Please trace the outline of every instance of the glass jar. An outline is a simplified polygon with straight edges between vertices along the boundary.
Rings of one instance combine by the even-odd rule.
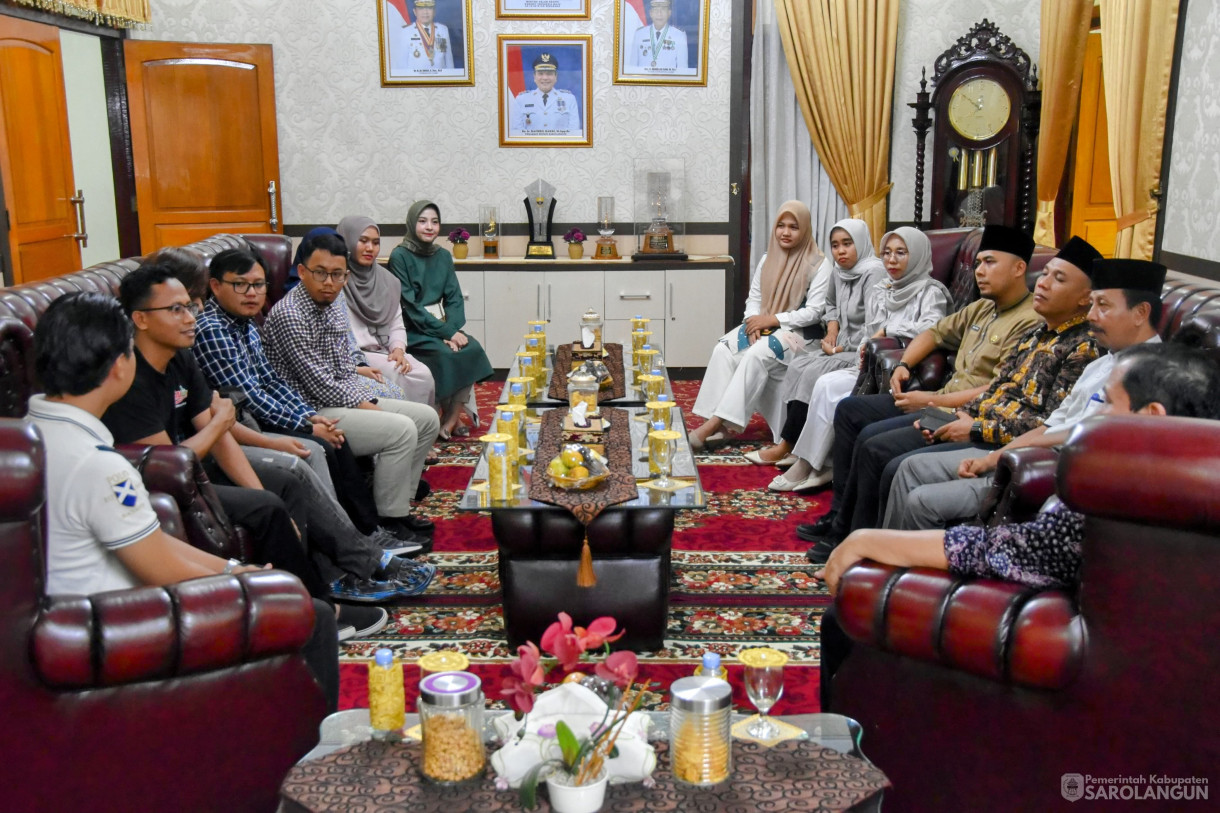
[[[483,744],[483,718],[484,700],[480,679],[471,673],[462,671],[449,671],[430,674],[421,681],[418,708],[421,724],[422,746],[421,770],[425,779],[442,784],[456,784],[480,777],[485,770],[486,756]]]
[[[580,318],[580,340],[581,348],[586,350],[602,348],[602,335],[603,321],[601,315],[592,309],[588,309]]]
[[[568,377],[568,393],[569,407],[574,410],[582,402],[587,405],[586,417],[595,417],[599,415],[598,397],[599,383],[593,375],[585,372],[577,372]]]
[[[731,687],[726,681],[713,677],[696,676],[678,679],[671,686],[670,737],[671,768],[675,782],[680,785],[708,788],[721,784],[730,778],[732,770],[731,739]]]

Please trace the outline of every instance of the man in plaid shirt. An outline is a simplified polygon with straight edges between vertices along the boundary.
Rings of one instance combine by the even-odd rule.
[[[370,366],[352,338],[341,293],[348,276],[346,244],[337,234],[322,234],[305,240],[300,248],[303,261],[297,269],[301,282],[273,307],[263,327],[267,353],[273,369],[323,417],[335,420],[356,455],[377,455],[373,488],[381,524],[393,533],[397,528],[426,533],[434,529],[430,520],[409,513],[430,448],[439,434],[439,420],[434,408],[403,400],[401,391]]]

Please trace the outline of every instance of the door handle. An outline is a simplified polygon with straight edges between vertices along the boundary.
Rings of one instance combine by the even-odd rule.
[[[630,294],[620,293],[619,298],[620,300],[641,301],[651,300],[651,293],[637,294]]]
[[[669,319],[675,320],[673,309],[674,297],[674,283],[669,283],[668,300]]]
[[[737,196],[740,191],[739,184],[735,182],[730,184],[730,190],[732,195]]]
[[[275,180],[268,181],[267,190],[269,198],[269,208],[270,212],[269,223],[272,233],[278,233],[279,221],[277,211],[277,188]]]
[[[88,237],[86,225],[84,205],[85,201],[83,190],[78,189],[75,196],[68,199],[73,206],[76,219],[76,232],[70,236],[79,243],[79,248],[87,248],[88,242]]]
[[[550,321],[551,317],[552,307],[552,286],[548,282],[547,287],[547,314],[545,318]]]
[[[541,303],[541,295],[542,283],[538,283],[536,286],[536,318],[539,320],[544,320]]]

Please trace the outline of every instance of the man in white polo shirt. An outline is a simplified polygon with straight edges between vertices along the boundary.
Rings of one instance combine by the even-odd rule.
[[[46,394],[31,396],[28,417],[45,439],[47,511],[47,594],[89,594],[148,585],[165,585],[199,577],[261,569],[214,556],[162,531],[139,473],[112,447],[113,437],[99,417],[126,393],[136,375],[132,325],[117,300],[100,294],[78,293],[63,296],[51,304],[35,329],[35,367]],[[333,709],[337,703],[338,675],[336,651],[337,633],[334,612],[324,603],[314,599],[315,627],[303,653]]]

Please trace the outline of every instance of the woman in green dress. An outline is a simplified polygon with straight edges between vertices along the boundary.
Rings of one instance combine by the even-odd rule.
[[[456,431],[463,411],[469,412],[476,427],[478,422],[473,396],[473,384],[492,375],[493,369],[481,345],[461,330],[465,324],[464,301],[450,252],[435,244],[441,228],[439,208],[431,201],[418,201],[410,207],[406,221],[407,235],[391,253],[388,265],[390,271],[401,283],[402,312],[412,354],[430,369],[435,380],[437,405],[441,416],[441,437],[447,439]]]

